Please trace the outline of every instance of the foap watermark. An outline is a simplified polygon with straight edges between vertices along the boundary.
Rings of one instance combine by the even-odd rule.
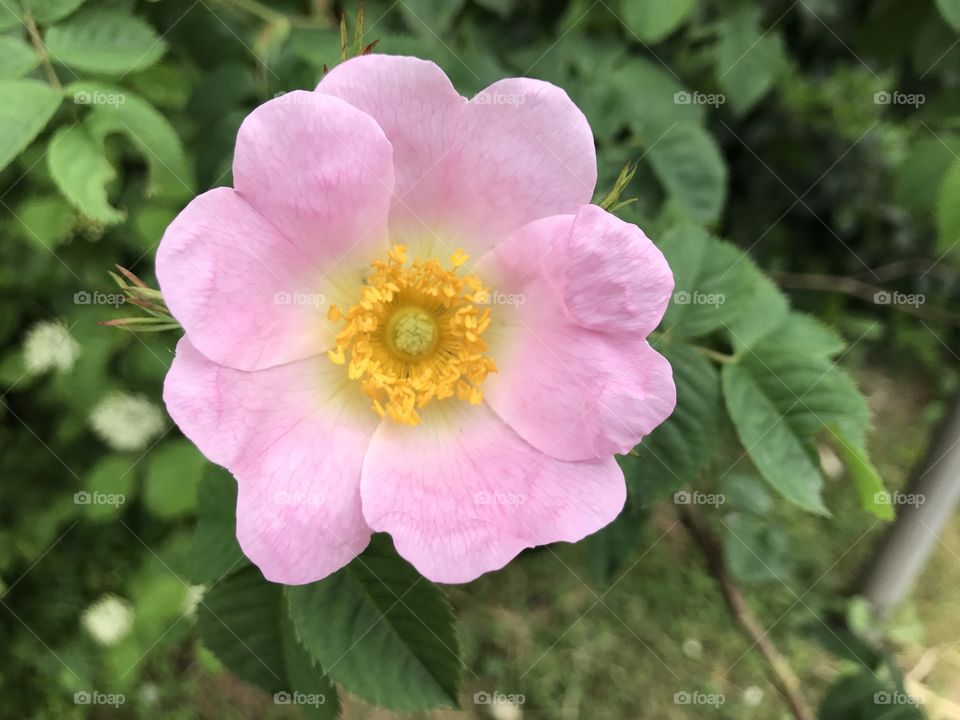
[[[674,94],[673,99],[674,104],[681,105],[709,105],[718,108],[726,102],[725,95],[720,93],[704,93],[697,91],[692,92],[686,91],[679,91]]]
[[[286,305],[303,306],[319,308],[326,304],[326,299],[325,295],[318,293],[295,292],[279,291],[274,294],[273,301],[275,305]]]
[[[891,292],[884,290],[874,293],[874,303],[881,305],[910,305],[916,307],[925,304],[925,295],[918,293],[904,293],[896,291]]]
[[[674,704],[679,705],[687,705],[710,706],[717,708],[725,703],[725,695],[718,693],[706,693],[698,691],[684,691],[675,692],[673,699]]]
[[[484,90],[479,93],[472,99],[472,103],[478,105],[496,105],[519,106],[524,104],[526,96],[522,93],[506,93],[495,91]]]
[[[126,302],[125,296],[121,293],[106,293],[98,291],[90,292],[83,290],[75,293],[73,297],[74,304],[79,305],[109,305],[118,307]]]
[[[126,102],[126,96],[122,93],[110,93],[99,91],[78,91],[74,93],[73,100],[76,105],[105,105],[118,107]]]
[[[514,506],[524,504],[526,495],[522,494],[507,493],[498,491],[492,492],[481,491],[474,494],[474,500],[476,505],[499,505]]]
[[[292,493],[284,491],[280,491],[274,494],[274,503],[278,505],[302,505],[318,507],[323,505],[325,501],[325,496],[314,493]]]
[[[916,698],[900,691],[879,691],[874,694],[873,700],[875,705],[919,705],[923,702],[921,698]]]
[[[481,305],[505,305],[517,307],[525,303],[526,299],[524,294],[503,293],[495,291],[491,292],[487,291],[478,295],[476,304]]]
[[[125,503],[125,495],[121,493],[106,493],[98,491],[89,492],[87,491],[80,491],[74,494],[74,504],[79,505],[103,505],[117,507]]]
[[[725,303],[725,295],[721,293],[705,293],[697,291],[690,292],[686,291],[679,291],[674,293],[673,298],[673,302],[678,305],[704,305],[716,307]]]
[[[874,501],[876,504],[901,506],[902,505],[910,505],[919,507],[925,503],[925,495],[920,493],[904,493],[897,491],[890,492],[886,491],[881,491],[874,494]]]
[[[322,101],[322,95],[313,92],[305,91],[280,91],[274,94],[273,100],[279,104],[302,105],[310,105]]]
[[[474,694],[473,699],[475,705],[509,705],[518,706],[525,704],[525,695],[517,693],[505,693],[498,691],[494,691],[480,690]]]
[[[126,700],[125,695],[121,693],[105,693],[94,690],[82,690],[75,693],[73,698],[75,705],[98,705],[111,706],[117,708],[121,705],[125,704]]]
[[[326,700],[325,695],[320,693],[304,693],[296,691],[291,692],[281,691],[274,694],[273,699],[274,704],[279,705],[294,705],[318,707],[325,704]]]
[[[925,103],[925,95],[921,93],[905,93],[895,90],[893,91],[877,91],[874,95],[874,104],[881,105],[906,105],[916,108]]]
[[[705,493],[697,491],[679,491],[673,495],[674,503],[678,505],[706,505],[716,507],[720,507],[726,503],[725,495],[717,493]]]

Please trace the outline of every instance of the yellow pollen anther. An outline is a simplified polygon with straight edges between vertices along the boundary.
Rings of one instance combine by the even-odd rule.
[[[387,259],[372,263],[372,272],[358,294],[359,302],[344,310],[335,305],[329,307],[329,321],[343,324],[336,336],[336,347],[327,353],[333,363],[347,366],[348,378],[359,381],[361,390],[370,398],[374,412],[405,424],[416,425],[421,421],[417,411],[432,400],[455,397],[472,404],[481,404],[483,396],[479,386],[489,373],[496,372],[496,365],[486,356],[487,348],[482,336],[490,323],[491,308],[479,306],[490,293],[475,276],[457,274],[469,258],[461,249],[448,258],[449,269],[436,258],[409,262],[406,247],[395,244],[388,253]]]

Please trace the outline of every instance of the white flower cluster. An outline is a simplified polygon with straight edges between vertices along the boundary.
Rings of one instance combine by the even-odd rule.
[[[128,635],[133,625],[133,609],[127,601],[112,594],[106,594],[85,610],[81,618],[81,624],[85,631],[99,644],[103,646],[113,646]]]
[[[164,416],[160,408],[143,396],[123,393],[116,393],[107,397],[97,404],[91,413],[90,420],[93,430],[112,448],[119,451],[133,451],[142,449],[164,429]]]
[[[23,344],[24,364],[28,373],[36,375],[52,370],[67,372],[71,370],[80,354],[80,347],[63,323],[55,321],[41,321],[32,326],[28,331]]]

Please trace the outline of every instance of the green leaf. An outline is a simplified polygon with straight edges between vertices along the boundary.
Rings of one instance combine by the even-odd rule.
[[[310,717],[319,720],[331,720],[338,716],[340,707],[336,689],[303,644],[288,614],[283,595],[283,586],[266,581],[255,566],[247,566],[218,583],[205,594],[198,610],[198,626],[202,642],[232,672],[240,678],[273,694],[273,702],[277,705],[296,705]]]
[[[647,156],[651,166],[671,199],[682,210],[698,222],[711,223],[719,218],[725,201],[727,176],[727,169],[720,151],[712,137],[700,127],[687,123],[678,123],[648,150]]]
[[[17,37],[9,36],[0,36],[0,80],[16,79],[21,77],[37,66],[39,61],[33,49],[25,42]]]
[[[900,687],[891,685],[882,681],[883,674],[879,674],[867,667],[852,675],[841,676],[826,692],[818,712],[819,720],[923,720],[925,714],[920,708],[917,701],[911,701]]]
[[[237,483],[227,470],[214,465],[208,465],[197,490],[197,523],[193,543],[191,580],[198,583],[209,583],[214,582],[247,562],[236,538]]]
[[[377,535],[364,553],[340,571],[318,583],[286,588],[291,615],[299,636],[312,655],[345,690],[366,700],[400,712],[415,712],[443,706],[457,707],[460,664],[452,611],[442,592],[395,553],[387,536]]]
[[[894,198],[896,203],[910,211],[923,216],[925,220],[934,215],[939,189],[944,177],[960,151],[960,138],[952,133],[938,133],[938,137],[922,137],[912,144],[900,164],[896,167],[894,181]]]
[[[274,695],[274,704],[294,704],[301,708],[309,717],[318,720],[333,720],[339,716],[340,708],[336,687],[308,651],[299,637],[285,605],[281,625],[281,639],[288,687],[286,691]]]
[[[671,363],[677,391],[677,405],[673,413],[635,448],[636,455],[629,455],[618,458],[636,500],[642,506],[647,506],[670,495],[693,480],[711,459],[715,445],[720,418],[720,386],[717,371],[708,360],[688,346],[681,344],[665,343],[657,348]]]
[[[754,290],[749,301],[750,312],[743,314],[728,325],[731,344],[740,353],[780,326],[789,315],[789,303],[786,297],[770,279],[759,271],[753,263],[744,259],[755,273]]]
[[[194,185],[182,144],[176,131],[164,116],[143,99],[122,88],[98,83],[81,82],[70,85],[66,90],[76,99],[87,101],[93,108],[85,120],[85,124],[92,136],[101,142],[108,134],[119,133],[130,139],[150,167],[149,195],[156,193],[168,198],[187,198],[193,195]]]
[[[34,19],[41,25],[46,25],[54,23],[66,17],[75,11],[86,1],[84,0],[22,0],[30,10]]]
[[[785,498],[806,510],[824,515],[828,514],[821,497],[822,477],[801,440],[786,420],[784,412],[764,393],[764,389],[750,374],[747,369],[738,364],[728,364],[722,370],[723,393],[728,410],[741,442],[763,478]]]
[[[86,514],[89,518],[99,520],[115,517],[123,512],[127,503],[134,498],[136,474],[133,470],[136,458],[119,455],[108,455],[99,460],[86,476],[83,494],[80,499]]]
[[[858,446],[863,448],[870,417],[869,408],[852,379],[845,371],[823,356],[802,353],[797,348],[777,343],[775,335],[770,335],[741,358],[740,363],[761,387],[765,395],[772,399],[802,440],[812,452],[815,439],[829,426],[835,427]]]
[[[718,82],[736,114],[745,113],[769,91],[784,64],[784,51],[781,36],[775,31],[761,31],[760,24],[761,10],[751,4],[741,3],[725,14],[718,24],[719,40],[716,47],[716,69]]]
[[[939,187],[936,215],[938,234],[938,250],[942,253],[950,253],[955,259],[958,254],[957,249],[960,244],[960,158],[951,165]]]
[[[754,344],[762,348],[777,348],[783,351],[793,351],[803,354],[830,357],[840,353],[846,346],[846,342],[834,329],[813,317],[802,313],[792,312]]]
[[[739,580],[746,583],[754,583],[778,579],[782,581],[789,577],[791,565],[791,558],[789,537],[780,525],[753,515],[734,513],[726,516],[724,520],[725,534],[723,542],[723,550],[725,561],[732,574]]]
[[[667,3],[660,0],[627,0],[622,7],[622,19],[630,31],[645,43],[656,43],[664,39],[680,26],[685,19],[689,16],[695,4],[695,0],[673,0]]]
[[[50,249],[64,242],[69,236],[73,228],[76,214],[72,207],[61,197],[54,195],[38,195],[25,198],[16,208],[16,217],[20,220],[10,227],[29,241]]]
[[[206,463],[204,456],[190,443],[185,440],[173,440],[162,444],[150,451],[144,485],[144,499],[147,507],[155,516],[164,518],[181,516],[193,511],[197,504],[197,487],[203,474]]]
[[[4,168],[31,143],[44,128],[59,106],[61,99],[60,94],[43,83],[33,80],[0,81],[0,97],[3,101],[0,107],[0,171]]]
[[[287,684],[284,669],[284,650],[280,627],[282,615],[282,586],[266,582],[256,567],[248,566],[224,579],[205,594],[198,610],[198,625],[200,637],[205,646],[238,677],[271,693],[286,690]]]
[[[119,223],[125,218],[125,214],[108,204],[106,186],[115,176],[115,171],[104,155],[103,148],[96,143],[82,124],[61,128],[51,139],[47,159],[51,177],[65,198],[81,212],[92,220],[108,225]]]
[[[0,3],[0,32],[15,28],[22,27],[23,24],[14,4],[10,0],[6,0]]]
[[[755,514],[761,516],[769,514],[774,508],[773,500],[762,480],[753,475],[734,471],[724,475],[719,482],[718,488],[720,493],[725,499],[725,505],[729,505],[731,509]]]
[[[141,18],[104,8],[89,8],[75,15],[68,20],[49,29],[46,34],[45,43],[53,61],[78,69],[104,75],[123,75],[149,67],[160,59],[166,50],[166,42]]]
[[[684,85],[661,65],[641,57],[627,57],[617,63],[618,68],[609,75],[610,87],[626,102],[629,109],[628,117],[624,119],[645,144],[650,145],[656,142],[677,123],[700,124],[705,116],[705,106],[682,101],[688,94]]]
[[[588,565],[592,576],[598,582],[606,584],[623,564],[642,536],[643,530],[647,523],[648,513],[643,509],[638,509],[628,500],[627,505],[617,518],[597,532],[584,539]]]
[[[866,451],[851,439],[846,437],[837,429],[831,426],[830,430],[841,457],[845,464],[855,484],[862,508],[870,512],[878,518],[884,520],[893,520],[895,515],[894,510],[882,479],[877,470],[868,458]]]
[[[941,15],[955,31],[960,32],[960,0],[936,0],[936,5]]]
[[[675,276],[675,289],[662,323],[664,330],[674,337],[691,338],[702,336],[730,323],[749,307],[749,302],[754,289],[756,274],[750,266],[750,262],[736,246],[714,239],[701,227],[690,225],[681,225],[670,230],[663,237],[660,246]]]

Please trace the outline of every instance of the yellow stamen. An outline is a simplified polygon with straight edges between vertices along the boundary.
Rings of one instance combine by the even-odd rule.
[[[330,360],[339,365],[347,365],[348,377],[359,381],[362,391],[371,398],[373,411],[402,423],[416,425],[421,421],[417,411],[432,400],[455,397],[472,404],[482,403],[483,394],[479,387],[488,374],[497,370],[493,361],[485,355],[487,348],[482,336],[490,323],[490,307],[478,308],[490,294],[476,276],[456,274],[469,258],[461,249],[449,256],[449,270],[437,258],[408,262],[407,249],[400,244],[390,248],[387,259],[372,263],[372,270],[359,294],[359,302],[344,310],[335,305],[330,306],[328,317],[331,321],[345,323],[336,336],[336,347],[328,353]]]

